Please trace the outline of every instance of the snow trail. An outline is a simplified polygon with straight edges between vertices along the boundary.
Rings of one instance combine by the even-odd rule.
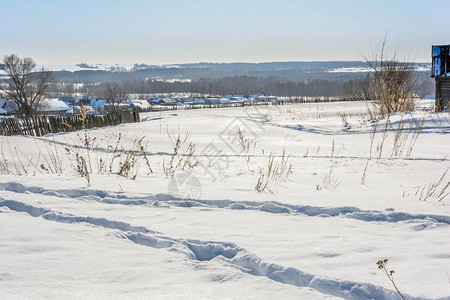
[[[104,190],[90,189],[66,189],[56,190],[39,187],[26,186],[20,183],[12,182],[0,183],[0,189],[11,192],[20,193],[29,193],[85,200],[108,204],[132,205],[155,206],[153,207],[169,206],[190,208],[193,207],[201,207],[225,209],[238,210],[251,210],[277,214],[304,215],[312,217],[340,217],[354,219],[366,222],[384,222],[393,223],[413,221],[421,221],[434,224],[440,226],[446,226],[450,225],[450,216],[431,214],[413,214],[388,210],[383,211],[377,210],[363,210],[353,206],[329,207],[325,207],[305,205],[295,205],[283,203],[275,201],[266,202],[246,201],[179,199],[168,194],[158,194],[138,196],[130,196],[120,193],[108,192]],[[415,228],[427,229],[431,226],[424,226]]]
[[[257,276],[264,276],[275,281],[300,287],[310,287],[322,293],[347,299],[402,299],[396,292],[374,284],[349,281],[341,281],[309,273],[298,269],[265,262],[260,258],[233,243],[221,242],[178,239],[169,237],[161,233],[139,226],[133,226],[127,223],[103,218],[83,217],[63,213],[13,200],[0,200],[0,207],[5,207],[14,212],[23,212],[33,217],[40,217],[49,221],[74,224],[85,223],[104,228],[116,230],[118,236],[139,245],[155,248],[168,248],[169,251],[184,254],[188,260],[207,262],[215,259],[219,259],[229,263],[245,273]],[[408,299],[424,300],[429,298],[407,296]],[[7,211],[0,211],[0,213],[10,213]]]

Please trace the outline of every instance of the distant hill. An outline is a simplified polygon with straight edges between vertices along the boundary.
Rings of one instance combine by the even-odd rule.
[[[288,80],[297,82],[302,81],[307,81],[313,79],[322,79],[343,81],[362,78],[367,71],[365,63],[360,61],[316,61],[310,62],[294,61],[292,62],[237,63],[204,63],[206,62],[166,65],[155,65],[137,64],[130,66],[92,64],[88,65],[84,63],[78,64],[74,67],[66,66],[58,70],[57,66],[52,66],[50,69],[54,70],[57,78],[63,82],[97,82],[150,79],[187,79],[196,80],[204,78],[215,79],[237,76],[250,76],[264,78],[275,77],[282,80]],[[415,63],[416,68],[423,76],[431,71],[431,64],[427,63]]]

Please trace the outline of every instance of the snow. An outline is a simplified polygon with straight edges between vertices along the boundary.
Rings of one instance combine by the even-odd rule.
[[[366,67],[343,67],[339,68],[333,69],[328,70],[329,73],[360,73],[367,72],[370,70]]]
[[[150,103],[146,100],[129,100],[131,101],[127,101],[123,102],[123,104],[132,105],[141,109],[146,109],[151,107]]]
[[[69,108],[69,106],[65,103],[62,101],[57,100],[59,99],[44,99],[43,105],[44,103],[44,105],[42,109],[44,111],[67,111]]]
[[[330,73],[366,73],[371,71],[372,70],[368,67],[340,67],[342,68],[337,68],[328,70],[327,72]],[[414,70],[418,72],[427,72],[431,71],[431,65],[429,66],[414,66]]]
[[[123,68],[129,71],[133,68],[134,64],[125,64],[121,65],[115,64],[93,64],[92,67],[94,68],[88,68],[77,66],[76,64],[74,65],[38,65],[37,68],[45,68],[46,70],[55,71],[67,71],[72,72],[79,71],[83,71],[92,70],[90,71],[103,70],[110,71],[111,69],[118,68]]]
[[[92,169],[97,170],[98,158],[106,158],[119,139],[124,151],[131,148],[135,140],[144,137],[144,143],[148,143],[146,156],[153,170],[149,172],[143,160],[135,180],[112,174],[92,172],[90,185],[74,171],[75,158],[64,149],[77,145],[81,155],[87,151],[80,141],[85,135],[81,132],[63,133],[37,138],[19,136],[2,138],[3,155],[11,173],[0,175],[0,287],[0,298],[244,298],[267,299],[286,298],[309,299],[401,299],[388,279],[376,265],[377,260],[389,258],[389,268],[395,270],[395,282],[407,299],[448,299],[450,214],[449,197],[440,200],[434,196],[420,200],[421,189],[438,181],[450,165],[448,157],[450,122],[448,113],[430,113],[433,100],[419,100],[415,112],[390,116],[381,159],[377,159],[377,146],[383,139],[383,129],[387,119],[380,119],[370,152],[371,136],[375,121],[368,118],[366,102],[346,102],[185,110],[140,113],[142,122],[89,130],[85,133],[96,142],[91,151]],[[170,161],[174,145],[167,133],[179,131],[183,138],[189,132],[187,143],[196,143],[196,156],[200,163],[191,173],[177,172],[174,181],[165,177],[163,166]],[[284,148],[291,157],[293,171],[286,180],[262,193],[254,191],[260,170],[265,169],[270,154],[279,162]],[[404,152],[395,154],[396,129],[400,124],[418,124],[422,119],[423,127],[409,155],[407,153],[414,130],[406,137],[406,128],[400,139],[406,140]],[[238,127],[251,142],[252,150],[248,161],[235,136]],[[62,175],[53,174],[39,166],[49,167],[56,150],[62,165]],[[320,188],[330,170],[340,184],[335,188]],[[22,163],[14,156],[16,148],[21,150]],[[4,173],[4,159],[0,157],[0,172]],[[365,183],[361,185],[361,178],[367,165]],[[439,188],[448,183],[448,173]]]

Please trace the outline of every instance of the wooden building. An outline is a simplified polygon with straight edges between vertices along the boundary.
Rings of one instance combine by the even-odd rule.
[[[448,107],[450,100],[450,45],[432,45],[432,73],[431,77],[435,78],[436,86],[435,98],[436,104],[436,111],[440,111],[448,109]]]

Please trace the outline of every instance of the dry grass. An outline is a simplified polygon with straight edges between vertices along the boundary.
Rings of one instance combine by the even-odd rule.
[[[361,185],[364,185],[366,181],[367,173],[368,166],[369,162],[370,159],[369,158],[366,162],[365,166],[361,180]]]
[[[417,121],[412,118],[409,122],[403,121],[403,115],[396,128],[391,155],[391,157],[401,157],[405,151],[406,146],[406,156],[410,156],[412,152],[418,138],[423,129],[425,120],[428,114],[424,114],[421,119]]]
[[[41,174],[53,174],[62,175],[64,171],[63,164],[59,154],[58,148],[54,143],[48,142],[44,142],[44,150],[42,150],[35,139],[36,147],[39,150],[38,157],[29,157],[18,147],[12,147],[7,136],[1,139],[0,150],[1,155],[0,162],[0,174],[25,175],[35,175],[39,172]]]
[[[250,163],[251,157],[255,155],[254,154],[257,142],[255,140],[252,144],[250,139],[245,137],[243,133],[240,128],[238,128],[237,133],[240,149],[244,156],[244,158],[247,164],[248,170],[250,167]]]
[[[445,178],[449,169],[447,169],[442,175],[438,181],[423,186],[422,188],[418,187],[415,195],[418,196],[420,201],[425,201],[430,198],[433,198],[438,200],[439,201],[443,201],[450,193],[450,192],[447,191],[450,185],[450,181],[445,182]]]
[[[333,174],[333,172],[335,168],[336,167],[332,166],[329,171],[323,179],[323,181],[321,185],[319,184],[316,185],[316,190],[320,190],[324,189],[335,190],[338,186],[340,183],[340,182]]]
[[[364,59],[369,69],[369,73],[363,89],[360,98],[377,100],[380,102],[379,111],[382,115],[389,115],[398,112],[405,112],[414,110],[414,104],[411,98],[415,84],[414,71],[412,64],[402,61],[398,57],[397,50],[389,51],[386,37],[377,50],[372,49],[371,53],[367,55]]]
[[[148,157],[147,148],[148,144],[145,141],[145,136],[138,138],[136,137],[129,147],[124,147],[121,142],[121,134],[119,134],[114,146],[109,145],[106,152],[103,149],[99,148],[95,137],[91,137],[89,129],[77,134],[77,140],[74,146],[66,141],[67,145],[63,146],[59,145],[57,141],[45,140],[34,138],[35,148],[38,149],[38,154],[30,157],[19,147],[13,147],[10,143],[8,137],[2,137],[0,144],[0,174],[25,175],[48,174],[64,175],[73,172],[87,180],[87,185],[91,186],[91,174],[116,174],[131,179],[135,179],[139,173],[141,166],[146,166],[148,170],[147,174],[153,173]],[[62,152],[68,155],[68,160],[63,160],[61,156]]]
[[[349,123],[348,120],[350,118],[349,114],[348,114],[345,112],[338,112],[337,114],[341,119],[345,127]]]
[[[167,179],[168,178],[173,178],[176,172],[180,170],[184,171],[188,171],[194,169],[198,165],[198,161],[195,156],[196,150],[196,144],[189,141],[190,135],[188,131],[183,137],[179,129],[176,131],[172,131],[166,130],[169,138],[173,145],[173,152],[169,161],[163,161],[163,171]]]
[[[385,142],[388,135],[388,132],[390,120],[389,115],[386,119],[382,132],[381,140],[378,144],[376,150],[377,155],[377,159],[381,159]]]
[[[402,115],[400,120],[396,128],[392,128],[390,122],[390,116],[387,116],[383,126],[381,128],[381,136],[375,150],[376,159],[381,159],[383,156],[383,152],[387,145],[385,145],[390,130],[394,129],[395,134],[394,134],[390,157],[402,157],[403,155],[410,156],[418,138],[423,129],[425,120],[427,116],[425,113],[418,121],[412,118],[409,122],[404,120]],[[374,142],[379,128],[378,121],[373,126],[370,136],[370,142],[369,159],[372,158]]]
[[[335,141],[333,137],[331,148],[331,158],[333,158],[335,153]]]
[[[291,155],[286,155],[285,148],[283,150],[280,161],[276,161],[272,153],[269,155],[267,164],[265,168],[260,168],[259,173],[259,177],[255,189],[259,193],[263,192],[267,190],[272,192],[272,189],[277,187],[280,183],[285,181],[292,172]]]
[[[73,165],[75,170],[80,177],[85,178],[87,182],[87,185],[90,186],[91,184],[90,175],[91,171],[88,167],[88,165],[86,161],[86,158],[82,155],[77,147],[75,149],[71,149],[74,155],[75,160],[75,164]]]
[[[142,160],[148,166],[149,173],[154,173],[148,160],[146,151],[147,145],[144,141],[146,136],[136,137],[130,146],[126,148],[121,144],[121,134],[119,133],[114,146],[108,145],[106,153],[101,150],[98,150],[96,144],[94,148],[95,138],[91,138],[87,130],[83,136],[78,135],[78,138],[81,139],[83,147],[73,146],[65,147],[66,153],[70,155],[69,159],[73,170],[79,175],[87,179],[90,186],[90,174],[96,173],[99,174],[114,174],[134,180],[138,176]],[[95,170],[92,166],[96,166]]]

